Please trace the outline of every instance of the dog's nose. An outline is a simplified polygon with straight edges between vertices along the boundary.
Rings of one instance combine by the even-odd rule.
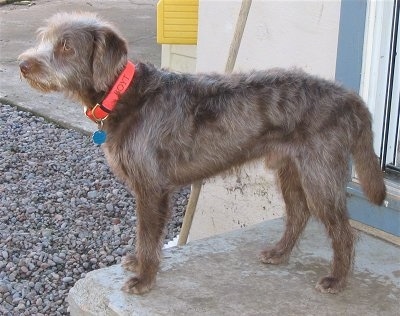
[[[30,71],[32,67],[32,63],[27,60],[23,60],[25,61],[22,61],[19,65],[21,73],[25,75],[30,72]]]

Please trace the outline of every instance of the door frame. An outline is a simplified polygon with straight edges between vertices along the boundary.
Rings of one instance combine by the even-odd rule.
[[[388,66],[390,58],[390,49],[393,11],[395,0],[376,1],[358,0],[342,0],[340,16],[336,73],[335,78],[345,86],[358,92],[366,102],[373,117],[374,145],[375,151],[379,157],[382,152],[382,145],[385,140],[383,129],[387,116],[385,104],[387,93]],[[357,221],[396,236],[400,236],[400,183],[396,181],[385,179],[388,193],[383,205],[377,206],[370,204],[365,197],[357,180],[356,174],[352,170],[352,176],[347,188],[348,196],[348,208],[350,218]],[[386,137],[393,137],[392,134],[386,134]]]

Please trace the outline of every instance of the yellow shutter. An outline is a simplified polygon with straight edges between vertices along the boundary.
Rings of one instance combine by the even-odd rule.
[[[157,5],[157,42],[161,44],[197,44],[198,13],[198,8],[199,0],[160,0]]]

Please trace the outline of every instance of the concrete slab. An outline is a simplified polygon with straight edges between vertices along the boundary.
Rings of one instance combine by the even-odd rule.
[[[398,304],[400,296],[400,248],[391,244],[360,232],[356,252],[354,270],[346,290],[337,295],[321,294],[314,289],[317,279],[328,272],[331,253],[329,242],[321,225],[315,222],[309,224],[298,247],[294,251],[289,263],[278,266],[264,265],[257,260],[258,251],[266,244],[271,244],[279,239],[283,229],[283,219],[275,219],[251,227],[193,242],[185,246],[172,248],[165,251],[164,258],[155,289],[144,296],[133,296],[123,293],[120,289],[130,273],[123,271],[120,265],[91,272],[71,289],[69,295],[70,312],[72,316],[83,315],[275,315],[398,315]]]
[[[134,60],[138,59],[160,65],[161,57],[161,46],[156,43],[156,6],[157,0],[139,0],[134,2],[127,0],[113,0],[105,1],[95,0],[87,1],[71,0],[67,1],[59,0],[37,0],[33,6],[10,5],[0,6],[0,102],[15,104],[24,109],[56,122],[61,125],[74,128],[89,133],[96,129],[95,125],[83,115],[81,106],[64,98],[64,96],[57,94],[44,94],[34,90],[24,81],[20,79],[19,70],[17,59],[18,55],[28,48],[34,46],[36,29],[43,25],[46,18],[58,12],[88,11],[97,13],[118,27],[129,43],[129,57]]]

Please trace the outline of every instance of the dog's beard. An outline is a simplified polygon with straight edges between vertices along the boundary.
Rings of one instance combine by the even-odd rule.
[[[26,79],[26,80],[31,87],[44,93],[56,92],[60,91],[60,87],[59,85],[55,84],[49,80],[46,80],[46,76],[42,76],[40,79],[38,76],[33,76],[27,75],[25,76],[21,74],[20,76]]]

